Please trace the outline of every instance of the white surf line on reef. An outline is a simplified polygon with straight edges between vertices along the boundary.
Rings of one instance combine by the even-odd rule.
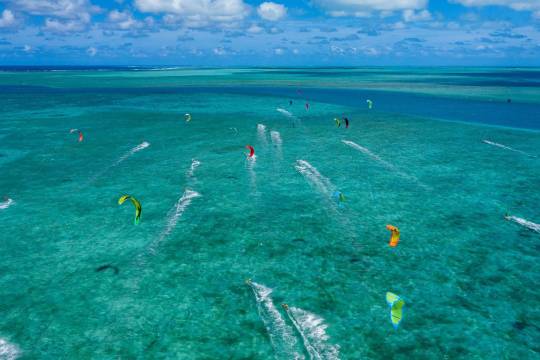
[[[284,306],[285,310],[289,318],[302,338],[306,349],[312,360],[335,360],[339,359],[339,346],[327,343],[330,337],[325,333],[328,326],[324,321],[324,319],[314,314],[299,308]]]
[[[540,233],[540,225],[522,218],[514,216],[505,216],[506,220],[512,221],[520,225],[536,232]]]
[[[201,162],[195,159],[192,159],[191,167],[190,168],[187,174],[187,176],[191,178],[194,177],[194,173],[197,168],[201,165]]]
[[[427,186],[423,184],[415,177],[411,175],[405,173],[400,170],[392,164],[384,160],[377,155],[372,152],[368,149],[354,142],[347,140],[341,140],[344,144],[367,155],[381,164],[388,169],[395,172],[402,177],[406,178],[411,181],[416,183],[423,188],[427,188]]]
[[[248,280],[247,283],[252,289],[256,299],[259,316],[263,323],[266,329],[275,352],[275,359],[304,359],[302,352],[298,350],[297,340],[293,333],[293,329],[287,324],[274,304],[271,295],[273,290],[262,285]]]
[[[3,360],[14,360],[18,358],[20,356],[21,352],[19,348],[14,344],[13,344],[2,338],[0,338],[0,359]]]
[[[301,173],[308,182],[313,186],[321,193],[329,198],[330,198],[335,190],[335,186],[331,183],[329,179],[325,177],[313,166],[305,160],[300,159],[296,161],[295,169]]]
[[[258,124],[257,127],[257,133],[259,141],[264,145],[267,145],[268,143],[267,137],[266,134],[266,126],[263,124]]]
[[[522,154],[531,157],[537,157],[534,155],[532,155],[520,150],[515,149],[505,145],[487,140],[482,140],[483,143],[497,147]]]
[[[88,185],[92,183],[104,174],[109,170],[117,166],[130,157],[136,153],[140,151],[149,147],[150,143],[145,141],[140,144],[134,147],[125,153],[115,162],[96,174],[90,179],[86,185]]]
[[[158,239],[152,243],[149,247],[149,253],[155,254],[159,245],[175,228],[179,219],[191,203],[193,199],[202,196],[198,192],[188,189],[186,189],[183,194],[178,200],[176,204],[169,210],[167,218],[167,223],[165,227],[161,233]]]
[[[15,203],[12,198],[7,198],[6,200],[0,203],[0,210],[3,210],[8,208],[14,204]]]

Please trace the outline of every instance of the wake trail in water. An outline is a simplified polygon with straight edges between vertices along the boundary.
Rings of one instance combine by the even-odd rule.
[[[272,143],[276,149],[278,154],[278,157],[281,158],[282,156],[282,141],[280,133],[277,131],[271,131],[270,134],[271,139]]]
[[[287,315],[302,338],[305,347],[311,359],[322,360],[335,360],[339,359],[339,345],[328,344],[329,336],[325,333],[328,326],[325,322],[323,318],[299,308],[291,307],[284,305]]]
[[[335,190],[335,186],[331,183],[329,179],[325,177],[313,166],[309,162],[300,159],[296,161],[295,169],[300,172],[309,183],[316,188],[319,192],[328,197],[331,197]]]
[[[258,124],[257,127],[257,132],[259,141],[264,145],[267,145],[268,141],[267,142],[266,131],[266,126],[263,124]]]
[[[277,111],[286,116],[290,118],[296,118],[292,113],[287,110],[280,108],[276,108],[276,112]]]
[[[20,351],[18,347],[4,339],[0,338],[0,359],[3,360],[14,360],[18,358],[20,354]]]
[[[14,204],[16,203],[10,198],[9,198],[4,201],[0,203],[0,210],[3,210],[8,208]]]
[[[191,203],[193,199],[201,196],[198,192],[186,189],[181,197],[177,202],[173,208],[168,212],[167,220],[167,224],[161,233],[158,239],[152,243],[149,247],[149,253],[155,254],[159,245],[164,239],[168,237],[175,228],[179,219]]]
[[[194,177],[194,173],[196,169],[200,166],[201,162],[195,159],[192,159],[192,161],[190,169],[187,174],[188,177]]]
[[[540,233],[540,224],[537,224],[533,222],[514,216],[505,216],[506,220],[512,221],[524,227],[534,231],[538,233]]]
[[[392,164],[384,160],[377,155],[372,152],[368,149],[354,142],[346,140],[341,140],[344,144],[367,155],[378,162],[385,167],[390,170],[396,173],[400,176],[405,178],[417,184],[422,187],[427,189],[427,186],[423,184],[415,177],[411,175],[405,173],[400,170]]]
[[[270,132],[272,143],[275,145],[281,147],[282,143],[282,140],[279,132],[277,131],[272,131]]]
[[[256,159],[257,159],[256,155],[251,156],[253,157],[247,157],[246,160],[246,168],[248,171],[250,180],[250,184],[252,193],[257,193],[256,173],[254,169],[254,168],[256,164]]]
[[[104,174],[109,170],[117,166],[130,157],[136,153],[140,151],[149,147],[150,145],[151,144],[145,141],[144,142],[136,146],[127,152],[123,155],[115,162],[104,169],[95,175],[88,181],[87,185],[91,184],[92,183]]]
[[[497,147],[522,154],[531,157],[537,157],[534,155],[532,155],[520,150],[515,149],[505,145],[487,140],[482,140],[483,143]]]
[[[252,289],[256,299],[259,316],[263,322],[266,329],[275,352],[275,359],[304,359],[302,352],[298,350],[297,340],[293,333],[293,329],[287,324],[274,304],[271,295],[273,290],[255,282],[248,281],[248,284]]]

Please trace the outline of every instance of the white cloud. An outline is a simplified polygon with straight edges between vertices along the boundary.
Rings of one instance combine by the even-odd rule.
[[[284,5],[271,2],[264,2],[257,8],[257,12],[260,17],[266,20],[272,21],[276,21],[282,19],[287,14],[287,9]]]
[[[42,16],[46,17],[43,30],[59,33],[78,32],[85,30],[90,24],[92,15],[101,11],[99,7],[95,6],[88,0],[5,0],[20,12],[26,13],[31,15]]]
[[[187,26],[194,27],[204,26],[213,23],[223,24],[237,22],[242,20],[249,14],[249,7],[241,0],[135,0],[135,5],[139,11],[151,13],[161,13],[178,15],[176,19],[180,18]],[[169,16],[169,21],[173,18]]]
[[[124,12],[116,10],[112,10],[108,15],[108,19],[110,24],[117,28],[121,30],[127,30],[139,28],[145,25],[142,22],[135,20],[130,12],[126,11]]]
[[[225,49],[221,47],[217,48],[215,48],[213,49],[213,53],[216,55],[221,56],[225,55],[227,53]]]
[[[431,19],[431,13],[427,10],[421,10],[416,12],[412,9],[408,9],[403,11],[403,17],[404,21],[408,22],[417,21],[426,21]]]
[[[15,18],[11,10],[5,9],[4,11],[3,9],[2,15],[0,18],[0,28],[4,28],[9,27],[15,24]]]
[[[83,31],[86,27],[87,23],[86,21],[68,20],[64,21],[56,19],[46,18],[45,23],[44,30],[53,32],[58,33],[63,33],[76,32]]]
[[[12,4],[19,11],[25,12],[33,15],[48,16],[52,16],[60,18],[66,18],[73,19],[80,18],[89,19],[91,14],[101,11],[100,8],[91,4],[89,0],[7,0],[8,3]]]
[[[257,34],[263,32],[264,30],[263,28],[255,24],[252,24],[247,30],[248,33]]]
[[[89,47],[86,51],[86,52],[89,56],[94,57],[97,53],[97,49],[94,47]]]
[[[32,51],[32,47],[29,45],[24,45],[23,50],[23,51],[28,53]]]
[[[451,2],[460,4],[469,7],[477,7],[493,5],[506,6],[518,11],[540,11],[540,0],[451,0]]]
[[[274,51],[275,54],[278,55],[283,55],[285,52],[286,51],[282,48],[275,48]]]
[[[312,0],[314,4],[327,11],[332,16],[351,16],[364,17],[375,11],[383,12],[392,11],[412,9],[422,9],[426,7],[428,0]]]

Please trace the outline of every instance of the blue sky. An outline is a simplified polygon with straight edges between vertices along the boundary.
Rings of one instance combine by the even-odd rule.
[[[257,66],[417,65],[540,65],[540,0],[302,0],[280,1],[225,0],[0,0],[0,64],[49,65],[130,65]]]

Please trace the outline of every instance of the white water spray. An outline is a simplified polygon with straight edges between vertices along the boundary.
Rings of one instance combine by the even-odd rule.
[[[505,216],[506,220],[512,221],[524,227],[534,231],[540,233],[540,224],[536,224],[536,223],[514,216]]]
[[[314,314],[299,308],[284,306],[289,318],[302,338],[305,347],[312,360],[335,360],[339,359],[339,345],[328,344],[329,336],[325,333],[328,326],[324,321],[324,319]]]
[[[192,161],[190,169],[188,172],[188,177],[193,177],[194,175],[195,170],[200,166],[201,162],[195,159],[192,159]]]
[[[263,124],[258,124],[257,127],[257,132],[259,141],[264,145],[267,145],[268,142],[266,132],[266,126]]]
[[[275,359],[304,359],[304,357],[298,349],[297,340],[293,333],[293,329],[287,324],[274,304],[271,295],[273,290],[262,285],[248,280],[247,283],[253,291],[256,300],[259,315],[264,324],[275,352]]]
[[[4,339],[0,338],[0,359],[3,360],[13,360],[17,359],[20,355],[20,351],[18,347]]]
[[[93,182],[108,171],[110,169],[117,166],[130,157],[136,153],[140,151],[149,147],[150,143],[145,141],[144,142],[134,147],[127,152],[123,155],[114,163],[110,165],[95,175],[88,181],[87,185],[92,183]]]
[[[335,190],[335,186],[331,183],[329,179],[320,174],[318,170],[308,162],[300,159],[296,161],[296,165],[295,166],[296,170],[300,172],[306,179],[309,183],[325,196],[329,197],[333,194]]]
[[[354,142],[346,140],[341,141],[346,145],[367,155],[381,164],[388,169],[409,180],[416,183],[423,188],[427,188],[427,186],[419,182],[419,180],[415,177],[405,173],[401,171],[396,167],[392,164],[384,160],[377,155],[372,152],[368,149]]]
[[[14,204],[15,203],[12,198],[7,198],[6,200],[0,203],[0,210],[3,210],[8,208]]]
[[[176,226],[178,221],[182,215],[191,203],[193,199],[201,196],[198,192],[186,189],[181,197],[177,202],[173,208],[168,212],[167,220],[167,224],[157,240],[152,243],[149,248],[149,253],[155,254],[156,251],[160,243],[173,231]]]
[[[504,149],[515,152],[520,153],[527,156],[532,157],[537,157],[534,155],[532,155],[520,150],[515,149],[505,145],[487,140],[482,140],[483,143]]]

